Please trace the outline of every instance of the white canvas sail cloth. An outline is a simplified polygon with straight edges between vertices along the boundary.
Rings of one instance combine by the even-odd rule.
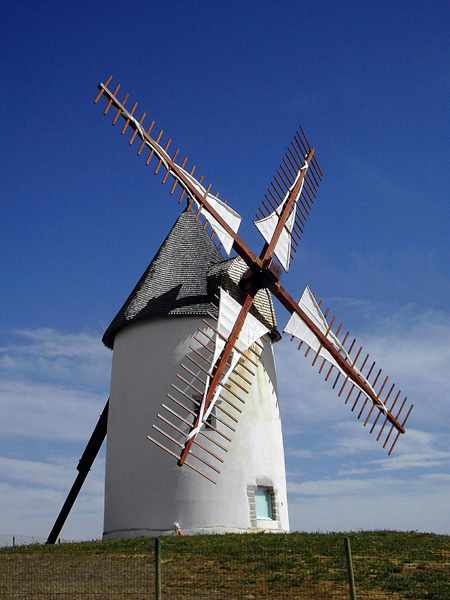
[[[203,196],[210,206],[216,211],[236,234],[238,230],[241,222],[241,216],[234,210],[224,202],[209,192],[189,173],[179,166],[176,166],[190,182],[193,187],[197,190],[199,194]],[[176,177],[195,203],[200,209],[201,214],[206,218],[217,235],[223,246],[227,254],[229,255],[233,245],[234,239],[206,209],[200,205],[194,197],[189,193],[189,189],[179,177]],[[171,174],[175,176],[177,175],[170,170]]]
[[[297,204],[303,189],[304,179],[303,179],[298,193],[296,197],[290,214],[283,228],[274,250],[275,254],[283,268],[288,272],[291,258],[292,232],[296,216]],[[293,184],[289,189],[279,207],[266,217],[262,219],[253,221],[267,243],[270,243],[279,220],[283,207],[287,201],[290,194],[294,188],[304,171],[305,175],[308,168],[308,164],[305,160],[305,165],[300,169]]]
[[[330,329],[326,318],[322,312],[318,303],[307,285],[298,304],[301,308],[320,330],[332,343],[344,360],[351,366],[352,360],[339,339]],[[320,341],[316,336],[296,313],[293,313],[285,327],[284,332],[295,337],[303,342],[321,357],[331,364],[337,369],[346,377],[348,376],[339,365],[330,352],[322,346]],[[364,379],[375,395],[377,395],[370,383],[356,367],[352,368]],[[388,409],[380,399],[380,409],[386,414]],[[353,385],[366,395],[364,391],[358,384],[351,380]]]
[[[207,410],[205,410],[206,396],[208,391],[213,369],[222,352],[235,324],[242,307],[237,301],[233,299],[229,293],[220,288],[219,316],[215,341],[215,347],[211,366],[206,383],[205,390],[200,409],[199,425],[189,433],[188,438],[189,439],[195,436],[206,422],[217,401],[222,390],[221,389],[226,382],[236,366],[242,353],[246,352],[250,346],[270,331],[259,320],[249,313],[246,317],[231,354],[229,367],[221,379],[220,384],[216,389]]]
[[[128,113],[127,118],[133,123],[145,145],[152,149],[157,157],[160,159],[166,169],[177,181],[195,203],[197,207],[201,206],[193,195],[185,180],[187,180],[196,190],[221,217],[227,223],[234,233],[237,233],[241,222],[241,216],[234,210],[216,196],[207,192],[206,188],[194,177],[180,166],[177,164],[175,169],[171,168],[172,161],[168,153],[154,140],[146,136],[144,129],[137,119]],[[207,220],[218,237],[228,255],[229,255],[233,245],[234,239],[205,208],[201,207],[201,213]]]

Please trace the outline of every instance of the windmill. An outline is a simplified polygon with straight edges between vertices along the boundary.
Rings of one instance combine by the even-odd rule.
[[[104,342],[114,349],[112,395],[121,396],[122,412],[108,415],[109,400],[105,407],[78,466],[79,473],[48,539],[49,544],[55,541],[106,435],[128,427],[129,438],[133,439],[133,430],[147,413],[147,406],[133,419],[132,408],[124,409],[136,384],[136,364],[140,364],[138,377],[145,377],[145,362],[149,348],[142,324],[149,310],[158,312],[168,301],[174,313],[196,316],[196,329],[186,328],[166,395],[159,406],[153,423],[142,425],[150,429],[145,437],[159,453],[168,457],[173,463],[162,462],[153,485],[165,488],[166,469],[175,487],[162,490],[169,505],[179,486],[192,506],[192,486],[199,486],[204,502],[201,511],[218,500],[218,496],[209,496],[204,487],[220,487],[221,498],[225,493],[222,481],[228,467],[233,472],[226,485],[233,486],[240,477],[243,463],[266,448],[269,460],[255,467],[258,473],[266,468],[272,453],[274,464],[269,474],[272,479],[282,470],[278,485],[281,501],[277,504],[272,497],[274,511],[284,512],[284,529],[288,529],[286,499],[281,429],[275,429],[240,458],[233,449],[233,434],[239,435],[239,444],[259,426],[259,400],[251,399],[256,387],[269,397],[270,377],[266,377],[273,363],[267,351],[270,341],[279,337],[271,297],[276,298],[290,315],[284,331],[363,425],[391,456],[413,408],[396,387],[357,342],[316,298],[308,286],[297,302],[282,285],[280,279],[281,269],[289,271],[323,175],[316,152],[300,127],[290,144],[257,212],[254,223],[264,240],[261,252],[256,254],[238,234],[241,218],[201,177],[197,178],[195,165],[189,171],[187,157],[180,159],[180,150],[169,153],[173,139],[165,138],[163,129],[156,132],[154,120],[145,126],[146,113],[137,114],[137,102],[127,109],[129,94],[119,98],[120,84],[111,88],[111,75],[99,87],[95,102],[104,101],[104,115],[113,111],[113,126],[120,121],[122,135],[129,133],[130,147],[138,141],[138,155],[145,155],[145,166],[154,166],[162,184],[171,183],[171,195],[178,190],[180,202],[187,199],[187,210],[182,214],[152,263],[105,334]],[[180,302],[181,284],[174,289],[167,287],[143,309],[149,286],[168,280],[167,272],[156,273],[173,254],[177,238],[187,239],[194,229],[209,234],[228,256],[233,250],[237,257],[228,261],[221,260],[219,255],[204,268],[208,275],[202,304],[194,306],[194,312],[182,313],[189,300]],[[108,454],[105,511],[105,520],[112,524],[107,533],[115,535],[127,482],[132,487],[134,465],[123,461],[118,469],[108,468],[114,462]],[[134,326],[127,328],[129,341],[115,343],[115,337],[128,319]],[[173,327],[166,322],[161,323],[162,343],[167,329],[172,328],[178,336],[183,328],[180,321]],[[139,502],[129,494],[127,511],[134,511]],[[194,275],[187,288],[197,290],[200,279]],[[249,397],[254,416],[246,415],[245,404]],[[141,534],[144,529],[120,527],[120,534],[132,530]],[[186,477],[204,482],[186,485]],[[125,447],[118,446],[115,451],[118,458]],[[211,290],[214,273],[220,274]],[[266,488],[263,473],[258,481]],[[273,390],[273,406],[277,406],[276,394]],[[161,343],[155,357],[163,351]],[[114,495],[107,491],[115,485]]]

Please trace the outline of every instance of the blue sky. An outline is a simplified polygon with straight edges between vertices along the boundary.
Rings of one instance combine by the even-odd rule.
[[[294,265],[284,282],[295,296],[309,283],[332,307],[418,406],[396,458],[388,461],[295,350],[283,341],[277,349],[281,404],[284,417],[292,526],[301,529],[407,528],[450,532],[449,516],[450,330],[448,123],[448,34],[450,11],[447,2],[347,3],[239,2],[174,2],[167,6],[155,2],[124,4],[11,3],[3,12],[0,27],[2,90],[2,157],[0,263],[3,287],[0,321],[0,533],[45,535],[74,473],[75,464],[109,389],[110,353],[100,345],[101,334],[154,253],[180,210],[177,203],[149,172],[92,101],[98,81],[110,73],[191,158],[199,170],[243,216],[242,236],[258,248],[261,242],[250,221],[293,133],[300,122],[317,148],[325,177]],[[99,535],[102,523],[102,464],[100,460],[64,534],[67,538]]]

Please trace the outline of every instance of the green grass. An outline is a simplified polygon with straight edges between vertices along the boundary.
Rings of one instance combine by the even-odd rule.
[[[248,599],[257,598],[313,600],[348,599],[348,587],[344,548],[344,533],[318,534],[294,533],[287,535],[253,534],[240,535],[171,537],[162,539],[162,564],[163,598],[178,599]],[[0,550],[0,600],[15,600],[21,598],[48,600],[52,598],[80,600],[89,598],[141,600],[152,597],[154,569],[153,562],[154,541],[149,539],[88,542],[48,546],[34,545]],[[390,532],[350,533],[358,595],[358,600],[450,600],[450,537],[430,534]]]

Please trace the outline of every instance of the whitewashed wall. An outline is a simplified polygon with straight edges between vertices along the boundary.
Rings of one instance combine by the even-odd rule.
[[[289,527],[283,445],[276,391],[275,371],[271,344],[267,337],[263,360],[265,367],[260,365],[231,444],[215,486],[195,473],[178,467],[175,460],[146,439],[161,401],[165,398],[170,383],[174,381],[177,366],[188,349],[190,336],[202,323],[200,319],[173,317],[130,325],[116,336],[113,354],[111,393],[108,424],[105,502],[104,537],[129,537],[173,533],[175,520],[186,533],[203,532],[217,533],[246,531],[251,529],[248,486],[273,485],[276,494],[278,522],[258,522],[259,527],[287,531]]]

